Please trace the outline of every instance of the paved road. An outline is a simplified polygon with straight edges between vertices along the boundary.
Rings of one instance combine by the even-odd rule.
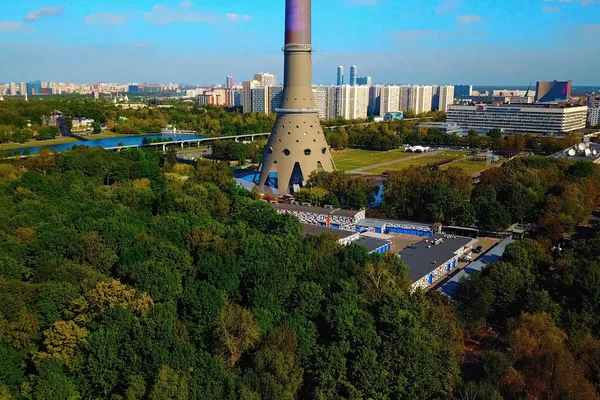
[[[401,162],[409,161],[415,159],[421,158],[427,156],[431,156],[431,153],[421,153],[419,154],[415,154],[414,156],[406,157],[377,164],[359,168],[353,170],[347,171],[348,173],[364,175],[372,175],[366,171],[374,169],[391,165]]]

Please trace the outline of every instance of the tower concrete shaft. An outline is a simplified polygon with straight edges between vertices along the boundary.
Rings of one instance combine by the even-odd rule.
[[[284,56],[284,88],[281,108],[277,110],[277,119],[264,152],[260,170],[259,187],[264,186],[271,172],[277,172],[279,195],[292,191],[295,185],[303,186],[312,172],[320,170],[333,171],[335,167],[322,129],[320,125],[312,89],[311,4],[311,0],[286,0],[286,22]]]

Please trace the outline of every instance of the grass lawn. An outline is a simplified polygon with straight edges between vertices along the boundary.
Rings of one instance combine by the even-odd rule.
[[[78,142],[78,140],[73,138],[67,137],[61,137],[56,139],[39,141],[35,140],[30,141],[25,143],[8,143],[0,144],[0,150],[20,149],[25,148],[33,147],[54,145],[67,143]]]
[[[426,166],[433,163],[449,160],[457,160],[464,157],[467,153],[459,151],[454,152],[450,151],[446,151],[444,152],[436,152],[435,155],[427,156],[422,157],[405,161],[406,162],[400,161],[397,163],[378,168],[373,169],[366,171],[370,174],[379,175],[386,171],[401,171],[413,167],[417,167]]]
[[[337,169],[346,171],[366,167],[384,162],[398,160],[415,155],[411,153],[405,153],[402,149],[398,149],[387,151],[377,151],[357,149],[347,149],[333,153],[333,158],[335,162]]]

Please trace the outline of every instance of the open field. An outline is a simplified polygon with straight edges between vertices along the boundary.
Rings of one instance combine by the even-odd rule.
[[[443,151],[441,152],[435,152],[435,155],[425,156],[418,158],[404,161],[400,161],[397,163],[369,170],[367,172],[373,175],[379,175],[386,171],[401,171],[413,167],[417,167],[426,166],[433,163],[449,160],[457,160],[463,158],[468,152],[454,151]]]
[[[357,149],[348,149],[333,153],[333,158],[335,162],[337,169],[347,171],[396,160],[400,160],[404,158],[416,155],[412,153],[406,153],[401,149],[386,151],[377,151]]]

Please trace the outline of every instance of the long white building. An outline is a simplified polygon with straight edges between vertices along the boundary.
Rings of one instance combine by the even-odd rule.
[[[447,113],[447,122],[457,124],[464,130],[481,130],[500,129],[508,133],[538,133],[545,134],[569,132],[585,128],[588,109],[586,106],[574,107],[557,107],[526,104],[522,105],[503,105],[449,106]]]

